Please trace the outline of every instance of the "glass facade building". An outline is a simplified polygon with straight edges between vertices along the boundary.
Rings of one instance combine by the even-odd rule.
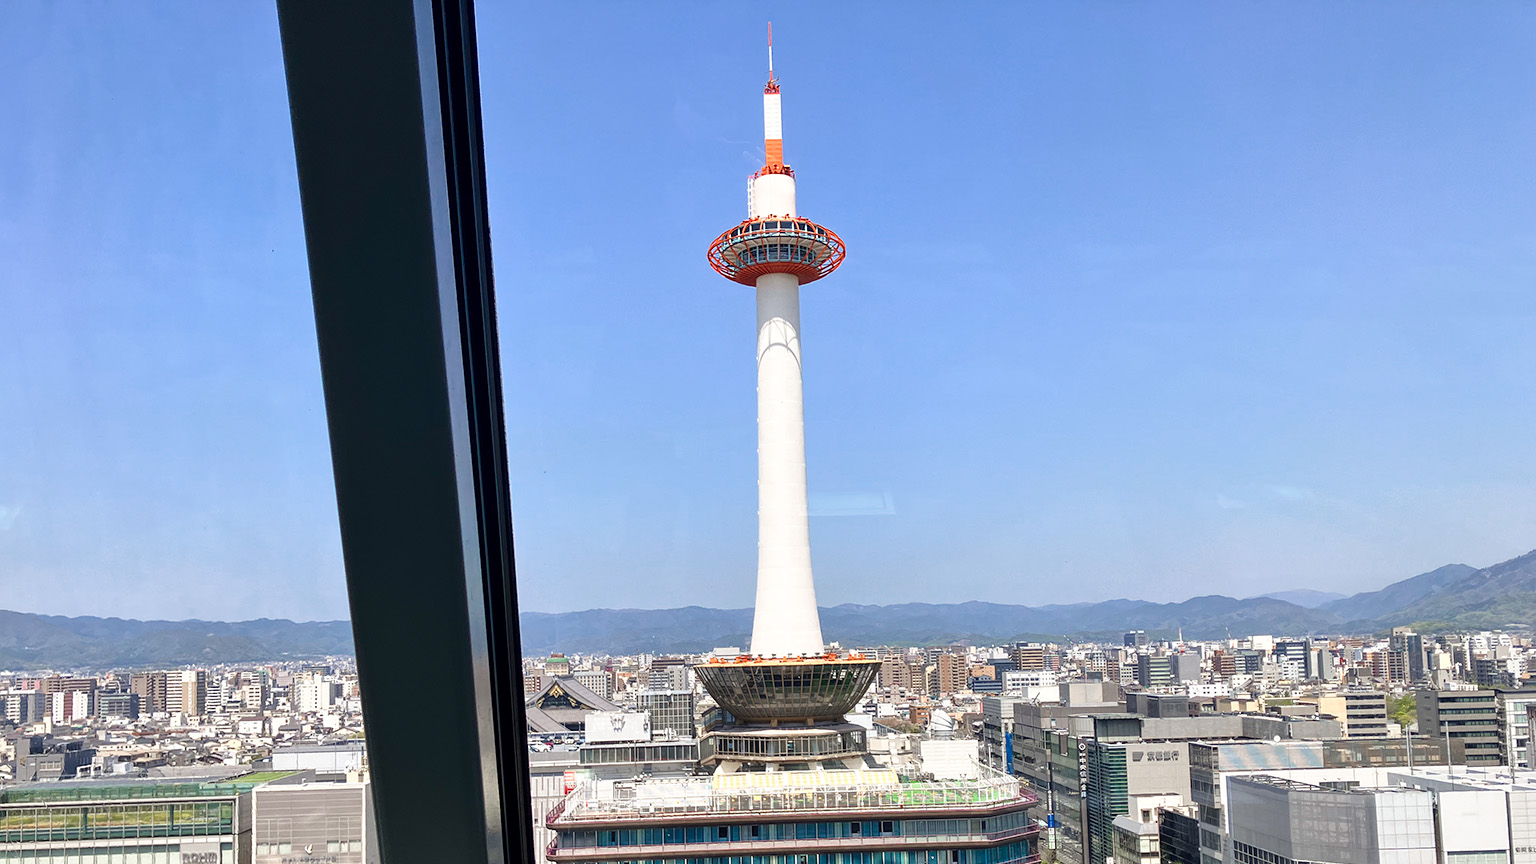
[[[248,859],[249,838],[249,791],[257,784],[272,779],[271,775],[251,775],[251,779],[216,782],[81,782],[17,787],[0,793],[0,862],[34,864],[231,864]]]

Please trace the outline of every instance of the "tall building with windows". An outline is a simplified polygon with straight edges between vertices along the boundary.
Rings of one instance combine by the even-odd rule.
[[[1047,669],[1046,660],[1046,647],[1043,643],[1019,642],[1014,645],[1011,653],[1017,669],[1022,671],[1043,670]]]
[[[936,689],[935,696],[945,696],[967,690],[969,669],[965,656],[951,653],[943,653],[936,660]]]
[[[1449,691],[1420,691],[1416,693],[1416,713],[1420,734],[1439,737],[1443,736],[1462,743],[1466,748],[1466,764],[1476,766],[1500,764],[1502,748],[1495,691],[1489,690],[1453,690]]]
[[[129,690],[140,697],[140,711],[149,714],[165,712],[167,708],[168,675],[164,672],[148,672],[131,674]]]
[[[173,713],[181,713],[191,716],[200,716],[206,713],[207,705],[207,672],[200,670],[183,670],[179,672],[167,674],[165,694],[164,710]]]
[[[1009,864],[1034,860],[1037,831],[1026,811],[1036,801],[1015,778],[973,762],[965,767],[933,759],[920,774],[881,764],[869,750],[866,725],[849,722],[847,715],[873,685],[881,661],[857,653],[826,650],[816,605],[809,546],[800,344],[799,287],[833,272],[843,260],[844,248],[834,232],[798,214],[794,173],[784,159],[779,83],[773,75],[770,46],[769,81],[763,92],[766,164],[750,178],[749,218],[719,236],[709,248],[709,260],[720,274],[757,290],[759,565],[751,648],[747,654],[712,658],[694,669],[719,708],[706,723],[699,755],[716,770],[709,776],[594,777],[583,782],[550,813],[545,823],[556,835],[544,851],[550,862],[688,861],[692,864],[867,864]],[[938,656],[939,682],[963,684],[969,671],[962,653]]]
[[[1315,705],[1318,713],[1333,716],[1342,722],[1345,735],[1352,738],[1386,737],[1388,733],[1387,722],[1387,696],[1384,692],[1369,690],[1346,690],[1333,693],[1325,693],[1307,700]]]
[[[56,722],[71,722],[91,716],[97,684],[95,678],[76,678],[56,676],[42,679],[41,688],[46,700],[46,714]]]
[[[1502,689],[1496,691],[1495,705],[1500,739],[1500,760],[1502,764],[1522,768],[1531,767],[1527,757],[1530,742],[1528,709],[1536,703],[1536,689],[1524,689],[1514,690]]]
[[[45,697],[41,690],[22,689],[0,690],[0,717],[16,725],[24,725],[42,720],[45,714]]]
[[[1390,648],[1403,654],[1405,658],[1407,679],[1411,682],[1419,682],[1425,680],[1427,676],[1426,652],[1423,637],[1407,627],[1394,627],[1390,636]]]

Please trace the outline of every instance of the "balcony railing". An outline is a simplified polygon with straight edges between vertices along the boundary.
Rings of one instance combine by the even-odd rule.
[[[791,788],[769,788],[719,789],[710,778],[665,778],[631,781],[588,782],[577,788],[545,820],[549,826],[644,817],[703,816],[718,814],[909,811],[934,809],[955,810],[989,810],[1005,804],[1031,804],[1038,798],[1022,788],[1017,778],[985,769],[981,778],[961,780],[908,780],[882,784],[816,785]]]

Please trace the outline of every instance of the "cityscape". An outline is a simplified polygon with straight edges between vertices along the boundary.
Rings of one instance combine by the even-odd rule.
[[[806,406],[805,375],[825,359],[801,300],[860,267],[858,244],[803,212],[793,157],[801,127],[793,123],[795,90],[775,70],[771,29],[761,99],[761,163],[747,178],[746,217],[696,241],[743,311],[755,296],[755,332],[723,344],[755,347],[756,583],[750,610],[686,605],[658,588],[652,609],[522,613],[521,678],[529,795],[528,823],[542,864],[1536,864],[1536,551],[1485,567],[1453,563],[1355,594],[1271,585],[1271,592],[1238,599],[1213,591],[1178,602],[1154,584],[1144,592],[1161,600],[1101,600],[1068,604],[980,603],[907,604],[899,592],[853,594],[856,603],[822,605],[829,579],[815,576],[807,441],[822,429]],[[376,864],[382,862],[365,719],[367,699],[344,621],[148,621],[56,616],[0,612],[0,864]],[[442,682],[424,677],[415,718],[425,752],[442,745],[435,725]],[[599,607],[601,592],[567,589]],[[726,363],[699,345],[700,364]]]
[[[1184,640],[1134,630],[1111,642],[854,646],[839,656],[867,658],[876,672],[844,713],[789,738],[742,722],[706,688],[708,670],[740,668],[743,653],[732,646],[697,655],[552,655],[523,661],[537,848],[550,860],[608,860],[598,831],[657,820],[669,802],[715,814],[697,838],[687,829],[621,855],[690,858],[723,842],[761,841],[751,854],[798,854],[804,848],[857,849],[863,836],[889,852],[899,831],[910,845],[979,851],[1026,843],[996,860],[1196,864],[1269,859],[1346,862],[1400,857],[1425,861],[1520,861],[1527,797],[1536,794],[1530,724],[1536,716],[1536,646],[1528,634],[1500,631],[1422,634],[1402,626],[1385,635],[1318,637],[1252,634],[1214,640]],[[361,697],[350,657],[299,662],[84,674],[0,674],[0,851],[12,860],[105,860],[128,849],[146,861],[194,861],[209,849],[239,863],[374,861]],[[835,843],[809,844],[807,834],[753,834],[812,812],[830,830],[828,796],[850,802]],[[897,796],[939,796],[907,825],[901,805],[878,800],[887,787]],[[991,828],[929,827],[935,809]],[[775,775],[811,777],[814,783],[760,787]],[[651,787],[668,795],[640,808],[634,799]],[[749,796],[751,807],[720,803],[727,794]]]

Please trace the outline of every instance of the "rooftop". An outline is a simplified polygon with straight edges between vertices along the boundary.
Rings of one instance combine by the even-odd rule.
[[[991,810],[1012,804],[1023,806],[1034,802],[1034,796],[1023,790],[1017,778],[988,770],[978,779],[935,780],[904,777],[889,769],[857,769],[845,770],[719,773],[706,777],[675,777],[620,781],[591,781],[578,786],[546,820],[551,826],[635,818],[681,817],[752,813],[798,813],[868,811],[898,812],[909,810]]]
[[[228,797],[247,792],[257,786],[300,773],[291,771],[270,771],[202,780],[179,778],[146,778],[54,781],[23,785],[0,791],[0,804],[29,804],[77,801],[100,801],[180,798]]]
[[[1444,766],[1417,766],[1410,771],[1405,767],[1389,769],[1391,777],[1395,782],[1406,783],[1434,791],[1472,791],[1476,790],[1536,792],[1536,770],[1526,769],[1511,769],[1506,766],[1487,766],[1475,767],[1455,765],[1449,770]]]

